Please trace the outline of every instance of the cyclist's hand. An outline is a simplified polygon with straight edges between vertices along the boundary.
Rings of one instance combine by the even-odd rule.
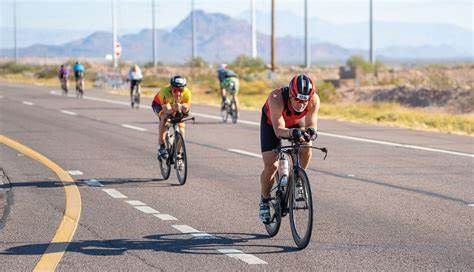
[[[317,129],[311,128],[307,128],[305,132],[304,133],[304,137],[307,142],[316,140],[317,136],[318,136],[316,130]]]
[[[181,110],[185,115],[189,113],[189,108],[187,107],[183,104],[181,106]]]
[[[292,128],[291,135],[293,137],[290,137],[294,140],[298,140],[300,142],[304,142],[305,140],[303,133],[300,129],[296,128],[294,128],[293,130]]]
[[[170,114],[172,113],[172,106],[168,103],[166,104],[165,105],[165,113]]]
[[[181,112],[181,104],[177,103],[176,103],[172,105],[172,109],[174,113]]]

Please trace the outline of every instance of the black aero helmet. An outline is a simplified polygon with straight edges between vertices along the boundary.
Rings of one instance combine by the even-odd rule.
[[[314,89],[312,81],[309,77],[303,74],[301,74],[292,78],[289,85],[290,93],[295,97],[301,100],[309,100],[312,96],[314,92]]]
[[[170,80],[170,85],[177,88],[184,88],[187,84],[186,79],[183,77],[179,75],[174,75]]]

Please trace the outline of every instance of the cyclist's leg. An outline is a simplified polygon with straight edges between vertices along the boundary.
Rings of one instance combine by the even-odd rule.
[[[260,135],[262,156],[264,165],[264,168],[261,174],[260,180],[261,184],[261,194],[263,198],[268,198],[270,195],[270,191],[273,184],[273,179],[275,174],[277,170],[278,163],[277,158],[277,154],[272,150],[280,145],[281,145],[281,140],[277,138],[275,134],[272,126],[268,124],[266,118],[265,113],[262,112],[262,116],[260,126]]]
[[[183,123],[180,123],[178,124],[179,130],[182,136],[183,136],[183,141],[185,138],[185,123],[181,122]],[[181,143],[178,143],[177,150],[181,150]]]

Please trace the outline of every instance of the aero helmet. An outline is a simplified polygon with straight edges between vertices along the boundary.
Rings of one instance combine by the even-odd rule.
[[[186,79],[183,77],[179,75],[174,75],[170,80],[170,85],[177,88],[182,88],[186,86],[187,84]]]
[[[309,77],[303,74],[301,74],[292,78],[292,79],[289,84],[289,89],[291,94],[298,99],[303,100],[309,100],[312,96],[314,93],[314,89],[312,81]]]

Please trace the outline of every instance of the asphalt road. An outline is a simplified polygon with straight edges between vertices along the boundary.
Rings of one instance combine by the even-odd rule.
[[[71,173],[79,189],[82,201],[81,217],[74,237],[57,267],[57,271],[152,271],[187,271],[298,270],[305,271],[378,270],[393,271],[438,270],[472,271],[474,267],[474,137],[357,124],[323,119],[318,123],[321,134],[317,143],[328,147],[329,155],[326,161],[316,152],[308,170],[315,206],[312,240],[306,249],[297,251],[291,236],[288,218],[284,218],[279,235],[268,239],[263,225],[258,221],[259,179],[262,163],[259,157],[259,112],[243,111],[240,118],[245,122],[234,125],[220,123],[217,107],[193,105],[196,123],[187,125],[187,143],[189,174],[187,183],[180,187],[173,171],[169,180],[162,180],[156,157],[158,122],[149,108],[129,109],[127,97],[86,90],[84,100],[58,95],[57,89],[0,83],[0,133],[37,151]],[[0,271],[25,271],[33,269],[52,239],[64,212],[66,197],[57,176],[49,168],[11,148],[0,144],[0,166],[6,175],[1,174],[0,185],[0,235]]]

